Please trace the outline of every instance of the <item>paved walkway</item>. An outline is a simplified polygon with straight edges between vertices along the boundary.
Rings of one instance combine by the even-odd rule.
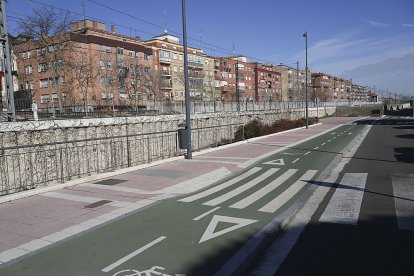
[[[282,149],[329,130],[342,124],[355,120],[355,118],[330,118],[324,120],[319,124],[308,129],[297,129],[237,143],[193,154],[193,160],[178,158],[160,161],[158,165],[131,168],[125,173],[116,172],[109,176],[99,179],[95,176],[93,181],[86,181],[78,184],[46,191],[39,189],[37,195],[14,200],[0,204],[0,264],[8,262],[32,252],[116,219],[129,213],[151,205],[158,201],[178,195],[193,192],[203,188],[240,171],[277,149]]]

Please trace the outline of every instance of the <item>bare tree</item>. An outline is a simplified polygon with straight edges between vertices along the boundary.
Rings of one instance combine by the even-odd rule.
[[[71,53],[70,58],[67,63],[68,68],[70,71],[71,78],[67,81],[72,85],[73,88],[77,88],[83,97],[84,107],[85,116],[87,116],[88,108],[88,99],[96,100],[96,95],[91,94],[95,89],[97,77],[100,75],[100,71],[97,67],[92,61],[92,57],[88,54],[87,50],[79,49]]]
[[[48,66],[51,70],[52,81],[56,81],[56,92],[58,99],[60,112],[63,112],[62,100],[59,81],[60,77],[65,74],[63,73],[64,67],[65,53],[72,51],[71,44],[65,36],[70,29],[70,25],[74,20],[72,16],[68,13],[59,12],[53,8],[47,7],[40,8],[33,8],[33,15],[27,16],[25,20],[19,21],[18,27],[22,35],[32,38],[34,44],[37,49],[37,53],[36,58],[46,71]]]

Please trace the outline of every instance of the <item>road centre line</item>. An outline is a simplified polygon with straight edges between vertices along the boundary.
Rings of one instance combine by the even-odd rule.
[[[234,204],[229,207],[233,208],[242,209],[252,204],[266,195],[267,195],[282,184],[288,179],[295,174],[298,170],[296,169],[289,169],[283,174],[259,190],[245,198]]]
[[[319,147],[315,147],[314,150],[320,149],[319,148]]]
[[[309,151],[304,154],[305,155],[307,155],[311,153],[310,151]]]
[[[229,192],[213,199],[204,203],[203,204],[203,205],[214,206],[218,205],[238,195],[259,184],[267,178],[271,176],[279,170],[279,168],[272,168],[270,169],[259,176],[237,188],[232,190]]]
[[[263,168],[259,167],[254,167],[248,171],[221,184],[204,191],[194,195],[178,200],[178,201],[185,202],[192,202],[194,201],[210,195],[228,187],[229,187],[246,178],[261,170]]]
[[[326,145],[326,143],[322,143],[321,145],[324,146],[322,145]]]
[[[222,207],[217,207],[213,209],[208,211],[193,219],[195,221],[197,221],[206,216],[221,208]]]
[[[165,239],[166,239],[166,236],[162,236],[142,247],[133,252],[122,258],[110,265],[101,270],[104,272],[108,272],[122,264],[141,253]]]
[[[295,159],[293,162],[292,160],[292,164],[293,164],[300,160],[300,158]]]

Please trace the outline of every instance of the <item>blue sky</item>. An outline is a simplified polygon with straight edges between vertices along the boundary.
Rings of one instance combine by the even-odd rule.
[[[414,95],[414,87],[410,84],[414,76],[414,63],[403,62],[409,59],[414,60],[414,0],[356,0],[340,1],[336,0],[292,1],[270,0],[211,0],[207,1],[195,0],[187,0],[187,31],[190,45],[203,48],[207,55],[224,56],[231,54],[234,43],[236,53],[246,55],[253,61],[280,63],[291,65],[298,60],[304,69],[305,41],[301,34],[308,30],[308,63],[311,70],[317,72],[323,72],[346,77],[365,85],[374,86],[378,89],[388,89],[401,93]],[[181,32],[181,0],[122,0],[118,1],[100,0],[83,0],[86,18],[96,18],[107,23],[111,22],[117,24],[117,31],[126,34],[138,35],[147,40],[157,34],[162,34],[165,22],[170,33]],[[15,18],[30,14],[32,7],[43,7],[39,2],[82,14],[82,0],[65,1],[47,0],[9,0],[5,8],[10,16],[9,23],[11,33],[17,33]],[[97,2],[125,13],[123,14],[112,10],[97,4]]]

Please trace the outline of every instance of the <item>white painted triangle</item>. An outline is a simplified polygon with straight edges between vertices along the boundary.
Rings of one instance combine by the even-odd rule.
[[[283,158],[282,159],[278,159],[269,161],[262,164],[273,165],[285,165]]]
[[[204,242],[222,235],[235,230],[253,223],[257,222],[257,220],[246,219],[242,218],[230,217],[226,216],[214,215],[212,219],[201,238],[199,242],[200,243]],[[221,230],[216,232],[214,232],[219,222],[233,223],[236,224],[232,226]]]

